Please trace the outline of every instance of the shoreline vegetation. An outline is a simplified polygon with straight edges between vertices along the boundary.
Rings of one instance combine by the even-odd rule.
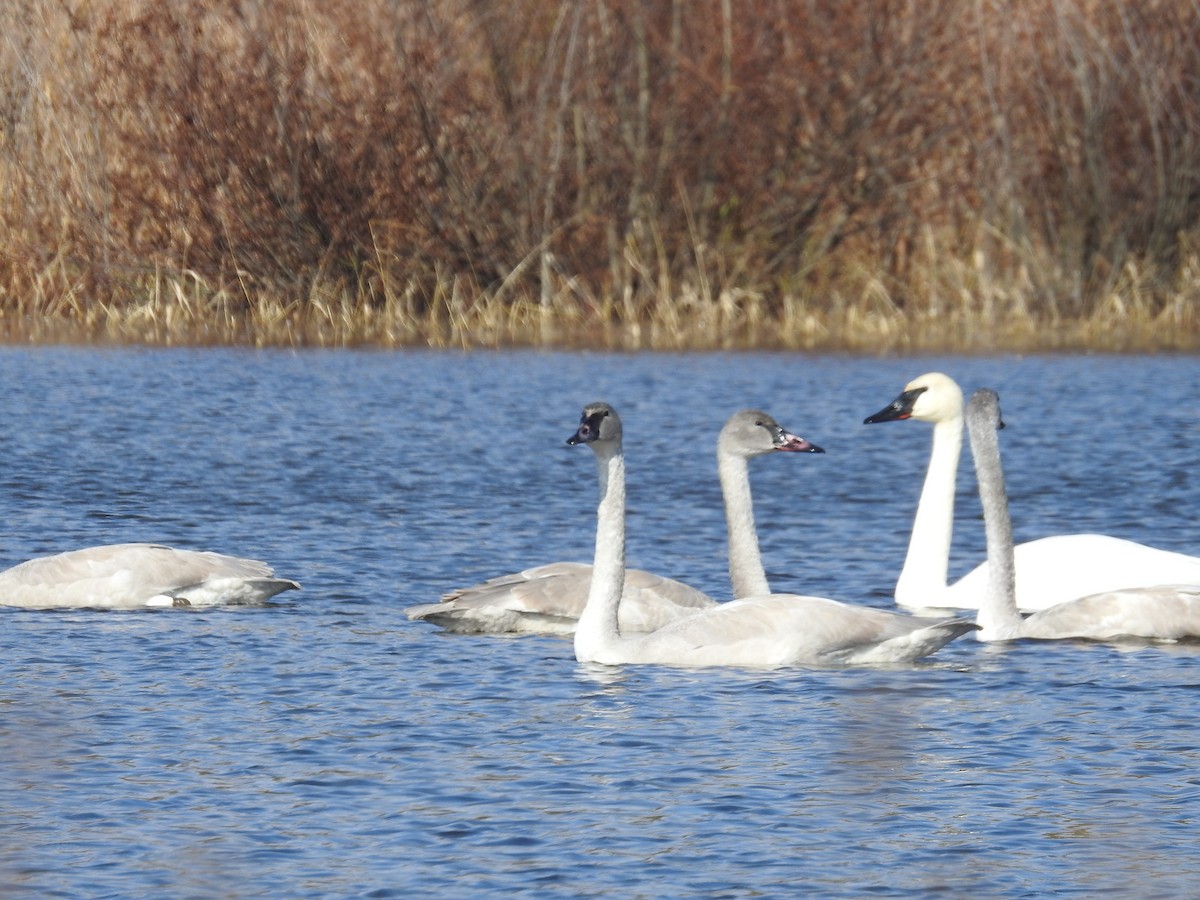
[[[584,347],[627,350],[782,349],[867,352],[1200,351],[1200,23],[1193,0],[880,1],[792,0],[360,0],[19,0],[0,12],[0,342],[283,346]]]

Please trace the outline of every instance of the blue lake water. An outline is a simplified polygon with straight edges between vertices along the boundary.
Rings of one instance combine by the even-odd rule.
[[[1,349],[0,563],[92,544],[146,539],[264,558],[305,587],[266,608],[132,613],[0,611],[0,895],[7,897],[451,897],[1096,896],[1180,897],[1200,890],[1200,648],[956,641],[923,664],[893,668],[764,672],[580,666],[563,639],[449,636],[402,613],[450,588],[541,562],[590,558],[596,494],[592,455],[564,446],[585,401],[610,400],[624,419],[630,488],[630,561],[726,597],[723,522],[715,476],[714,437],[731,411],[757,405],[828,451],[825,456],[775,454],[752,465],[763,553],[774,587],[886,607],[904,552],[931,436],[923,423],[860,424],[918,374],[935,369],[1000,392],[1007,426],[1001,437],[1018,540],[1059,532],[1101,531],[1199,555],[1200,358],[1119,356],[871,359],[799,355],[165,351],[161,350]],[[968,460],[963,460],[952,575],[982,559],[983,535]]]

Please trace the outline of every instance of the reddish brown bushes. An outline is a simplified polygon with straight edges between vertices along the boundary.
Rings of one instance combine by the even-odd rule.
[[[977,330],[1123,315],[1141,328],[1169,309],[1173,335],[1194,322],[1200,169],[1200,26],[1185,0],[1109,4],[1083,0],[963,4],[940,0],[850,4],[785,0],[573,0],[550,6],[534,0],[369,0],[353,3],[232,0],[68,3],[26,0],[0,12],[9,39],[0,53],[1,304],[8,314],[56,314],[99,325],[132,306],[157,322],[165,305],[238,323],[209,337],[238,339],[269,322],[288,326],[265,339],[408,341],[453,332],[455,340],[535,339],[546,322],[657,324],[655,342],[908,343],[978,340]]]

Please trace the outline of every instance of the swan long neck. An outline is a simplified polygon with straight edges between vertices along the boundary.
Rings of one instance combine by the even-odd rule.
[[[930,460],[914,521],[907,556],[895,589],[896,602],[908,606],[937,606],[937,599],[946,590],[952,539],[957,472],[963,437],[963,418],[961,414],[934,423]]]
[[[718,452],[718,472],[723,494],[728,537],[729,571],[734,599],[765,595],[771,592],[763,564],[754,520],[753,503],[747,459],[733,454]]]
[[[594,661],[607,648],[619,643],[618,613],[625,577],[625,532],[626,498],[624,460],[620,448],[610,451],[596,449],[596,459],[600,496],[597,513],[596,543],[592,577],[586,604],[578,622],[574,639],[576,658],[580,661]]]
[[[1022,622],[1015,599],[1015,568],[1013,535],[996,429],[992,423],[981,423],[978,427],[971,423],[971,447],[974,460],[985,524],[988,572],[986,591],[977,616],[980,638],[985,640],[1019,636]]]

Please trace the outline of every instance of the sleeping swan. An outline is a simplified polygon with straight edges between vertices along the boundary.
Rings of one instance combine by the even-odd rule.
[[[203,551],[182,550],[149,543],[129,543],[91,547],[27,561],[0,573],[0,605],[39,609],[66,608],[127,609],[163,607],[200,607],[262,603],[282,591],[300,588],[297,582],[274,577],[273,570],[266,563]]]

